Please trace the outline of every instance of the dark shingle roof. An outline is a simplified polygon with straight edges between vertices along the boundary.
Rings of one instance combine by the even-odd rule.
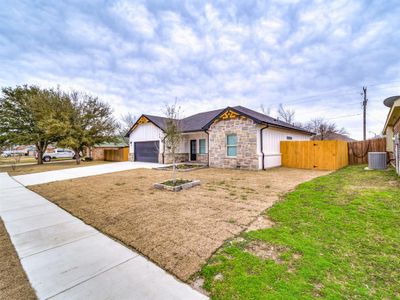
[[[145,114],[142,116],[144,116],[158,127],[163,130],[165,130],[166,126],[166,124],[167,118],[163,117],[150,115]]]
[[[208,129],[214,119],[217,117],[227,109],[232,109],[252,119],[256,122],[260,124],[266,124],[283,128],[286,128],[303,132],[309,134],[313,134],[313,133],[296,126],[290,124],[273,118],[264,114],[255,111],[241,106],[236,106],[234,107],[227,107],[227,108],[210,111],[199,113],[185,118],[181,120],[182,131],[187,132],[202,131]],[[167,118],[158,116],[154,116],[145,114],[144,116],[161,129],[165,130],[166,126],[166,122]]]
[[[204,130],[204,127],[212,120],[225,110],[226,109],[219,109],[217,110],[209,111],[196,114],[183,119],[182,120],[182,132],[200,131]]]
[[[281,127],[295,130],[300,131],[311,134],[315,134],[304,129],[285,122],[271,117],[267,115],[258,112],[241,106],[237,106],[232,108],[238,111],[254,119],[259,121],[260,123],[264,123]]]

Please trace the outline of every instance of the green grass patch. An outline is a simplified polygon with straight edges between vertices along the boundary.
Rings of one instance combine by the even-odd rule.
[[[268,216],[276,223],[274,227],[242,234],[239,242],[229,242],[210,259],[200,272],[205,279],[204,289],[210,291],[212,299],[312,299],[316,298],[335,299],[400,299],[400,181],[393,169],[382,171],[363,171],[364,166],[352,166],[302,184],[293,192],[286,195],[283,201],[276,203],[268,212]],[[223,279],[214,279],[217,275]]]

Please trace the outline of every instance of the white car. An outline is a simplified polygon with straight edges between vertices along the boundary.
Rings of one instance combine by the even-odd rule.
[[[75,159],[75,152],[69,149],[57,148],[52,153],[46,152],[43,155],[43,161],[48,162],[49,162],[53,159],[67,158],[74,159]]]

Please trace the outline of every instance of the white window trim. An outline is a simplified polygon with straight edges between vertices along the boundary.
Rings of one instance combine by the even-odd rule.
[[[238,139],[237,134],[233,133],[229,134],[226,134],[226,149],[225,154],[227,158],[237,158],[238,143]],[[231,135],[235,135],[236,137],[236,144],[232,145],[228,145],[228,136]],[[236,155],[234,156],[229,156],[228,153],[228,147],[236,147]]]
[[[205,138],[200,138],[202,139],[198,139],[198,153],[196,154],[203,155],[207,154],[207,142]],[[204,153],[200,153],[200,140],[204,140]]]

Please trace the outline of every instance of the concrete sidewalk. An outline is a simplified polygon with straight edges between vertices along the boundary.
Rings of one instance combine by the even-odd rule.
[[[37,194],[27,189],[4,173],[0,173],[0,215],[4,223],[19,256],[23,267],[39,299],[207,299],[207,297],[181,282],[142,256],[99,232]]]
[[[66,169],[43,172],[23,175],[14,176],[13,178],[23,185],[27,186],[46,183],[89,176],[92,176],[110,173],[128,170],[140,168],[152,168],[164,166],[164,165],[155,163],[135,162],[117,162],[115,163],[111,163],[99,165]]]

